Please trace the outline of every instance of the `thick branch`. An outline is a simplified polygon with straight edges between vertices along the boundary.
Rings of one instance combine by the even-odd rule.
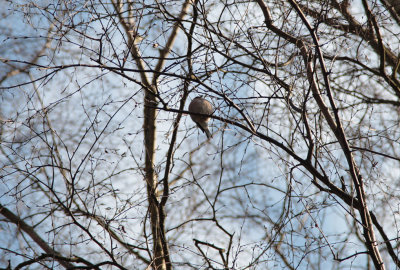
[[[36,232],[33,227],[27,224],[21,219],[7,208],[0,204],[0,214],[1,214],[5,217],[11,222],[17,225],[17,227],[29,235],[34,242],[40,246],[45,253],[49,254],[53,254],[55,259],[62,265],[66,268],[74,268],[74,265],[62,259],[62,255],[47,244]]]

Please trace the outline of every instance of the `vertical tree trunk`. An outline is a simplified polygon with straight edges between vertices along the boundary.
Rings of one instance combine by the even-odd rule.
[[[151,81],[145,71],[146,69],[139,50],[135,42],[135,38],[138,33],[135,24],[133,17],[123,18],[123,2],[113,0],[112,2],[117,13],[120,21],[127,35],[129,42],[129,46],[132,57],[135,61],[140,72],[141,81],[145,87],[144,96],[144,126],[145,168],[145,179],[147,187],[147,191],[149,207],[148,209],[150,217],[151,232],[153,239],[153,256],[151,265],[153,269],[160,270],[165,270],[171,268],[168,251],[168,245],[166,241],[164,229],[164,223],[160,217],[165,218],[164,207],[166,200],[161,206],[157,198],[157,184],[158,180],[154,170],[156,138],[156,107],[158,103],[156,98],[157,90],[156,86],[159,74],[174,43],[178,32],[180,28],[180,22],[186,14],[191,2],[187,0],[184,2],[178,18],[174,25],[164,49],[160,51],[159,59],[155,68],[155,73]]]
[[[147,188],[150,218],[152,237],[153,235],[153,256],[154,256],[152,264],[153,268],[158,270],[162,270],[166,269],[161,236],[161,230],[160,226],[158,202],[156,194],[157,180],[154,169],[155,150],[156,140],[156,111],[154,108],[157,103],[155,95],[146,90],[144,97],[144,128],[145,158],[145,179],[147,184]]]

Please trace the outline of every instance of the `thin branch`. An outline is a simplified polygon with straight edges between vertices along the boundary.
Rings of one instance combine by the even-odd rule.
[[[40,246],[45,253],[53,255],[56,260],[62,265],[66,268],[74,268],[75,266],[69,262],[63,259],[59,259],[62,257],[61,254],[48,245],[36,232],[34,228],[26,223],[19,217],[12,212],[7,208],[4,206],[0,204],[0,214],[1,214],[5,217],[11,222],[17,225],[17,227],[29,235],[34,242]]]

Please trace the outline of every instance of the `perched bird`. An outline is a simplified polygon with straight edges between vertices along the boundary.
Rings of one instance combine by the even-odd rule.
[[[197,97],[193,99],[189,105],[189,109],[188,107],[189,112],[194,113],[211,115],[214,111],[212,104],[207,100],[201,97]],[[206,135],[208,139],[212,136],[208,128],[208,123],[211,117],[207,116],[192,114],[190,114],[191,118],[197,125]]]

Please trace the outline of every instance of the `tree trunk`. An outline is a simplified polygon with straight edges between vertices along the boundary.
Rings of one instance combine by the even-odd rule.
[[[144,97],[144,139],[146,155],[145,156],[145,178],[147,185],[148,198],[150,219],[152,236],[153,236],[153,258],[152,265],[153,269],[162,270],[166,269],[161,236],[163,228],[160,228],[159,212],[157,196],[156,197],[157,179],[154,170],[155,149],[156,139],[156,110],[153,108],[156,106],[157,102],[154,95],[148,91],[146,91]]]

